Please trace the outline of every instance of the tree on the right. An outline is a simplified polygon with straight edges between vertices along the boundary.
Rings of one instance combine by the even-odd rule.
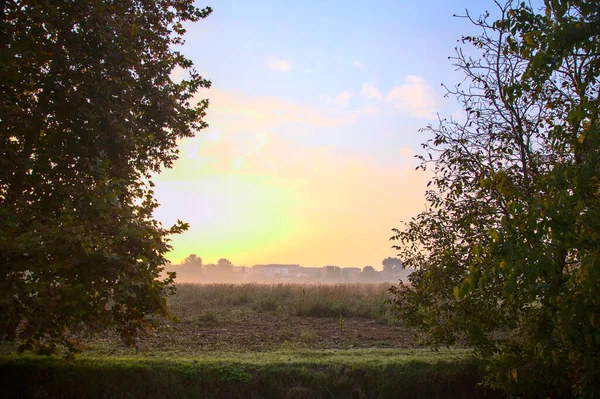
[[[600,7],[595,0],[545,0],[541,11],[512,1],[498,6],[497,21],[488,14],[478,17],[464,16],[480,29],[480,35],[463,37],[452,60],[465,79],[447,91],[461,103],[465,117],[444,119],[423,129],[430,137],[423,145],[422,168],[433,170],[426,197],[427,209],[394,231],[395,247],[406,268],[413,269],[408,283],[393,288],[395,307],[403,321],[418,326],[422,339],[434,345],[469,344],[487,362],[485,383],[524,397],[600,397],[600,120]]]

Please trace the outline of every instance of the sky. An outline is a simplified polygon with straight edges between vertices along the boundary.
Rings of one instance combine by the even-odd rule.
[[[193,252],[209,263],[225,257],[237,265],[287,263],[311,266],[373,267],[380,269],[383,258],[397,255],[389,239],[393,229],[425,209],[424,195],[430,172],[414,170],[418,163],[414,156],[421,153],[420,144],[429,137],[418,130],[444,117],[462,117],[460,105],[453,98],[445,98],[442,83],[451,86],[462,80],[449,59],[462,35],[477,33],[467,20],[452,17],[468,9],[473,16],[495,8],[492,1],[400,0],[363,2],[333,1],[215,1],[208,3],[214,11],[207,19],[187,26],[186,43],[179,49],[193,61],[198,73],[212,81],[212,88],[199,91],[197,98],[211,101],[205,119],[211,126],[179,142],[180,158],[173,166],[154,178],[156,198],[161,205],[154,216],[167,227],[180,219],[191,224],[188,232],[172,237],[173,250],[166,257],[176,264]],[[185,78],[183,70],[174,70],[173,79]]]

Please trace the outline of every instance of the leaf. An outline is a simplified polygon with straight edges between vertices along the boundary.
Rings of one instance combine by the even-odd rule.
[[[490,235],[496,243],[497,242],[500,240],[500,236],[497,230],[493,229],[490,229],[489,231]]]

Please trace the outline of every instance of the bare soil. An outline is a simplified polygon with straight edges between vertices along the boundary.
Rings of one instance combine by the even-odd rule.
[[[210,322],[183,320],[164,325],[151,335],[140,339],[136,352],[153,353],[170,352],[191,355],[209,351],[250,351],[254,352],[293,349],[340,349],[363,348],[417,348],[413,330],[399,325],[382,324],[370,319],[357,317],[344,319],[342,327],[339,318],[281,316],[274,313],[252,313],[234,320],[219,322]],[[124,351],[117,336],[110,334],[87,342],[96,349],[113,354]]]

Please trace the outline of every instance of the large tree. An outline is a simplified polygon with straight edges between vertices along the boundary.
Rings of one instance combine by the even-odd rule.
[[[450,91],[464,106],[466,120],[443,120],[425,129],[432,137],[424,145],[423,168],[433,167],[434,176],[426,196],[429,207],[393,235],[406,266],[416,269],[409,277],[411,285],[396,288],[396,306],[402,318],[420,327],[424,338],[435,344],[452,344],[463,338],[489,361],[487,383],[527,397],[568,396],[596,397],[600,396],[600,120],[600,9],[596,2],[581,0],[547,0],[541,13],[523,4],[499,6],[500,19],[490,23],[488,14],[478,19],[465,16],[482,29],[480,36],[464,37],[461,42],[473,45],[467,52],[459,47],[453,60],[466,79]]]
[[[171,228],[164,228],[152,218],[157,204],[153,197],[151,175],[172,164],[177,157],[176,141],[206,126],[202,120],[208,103],[189,104],[197,89],[211,85],[193,69],[191,61],[174,49],[183,43],[184,23],[204,19],[212,10],[195,8],[192,0],[100,0],[78,1],[9,0],[0,2],[0,236],[0,334],[3,339],[21,341],[20,348],[53,351],[61,344],[75,350],[72,334],[84,328],[93,331],[115,327],[127,344],[152,325],[153,315],[166,315],[166,295],[172,291],[172,276],[161,278],[166,252],[170,249],[168,236],[186,230],[186,224],[179,222]],[[176,70],[189,73],[186,79],[177,82],[171,75]]]

